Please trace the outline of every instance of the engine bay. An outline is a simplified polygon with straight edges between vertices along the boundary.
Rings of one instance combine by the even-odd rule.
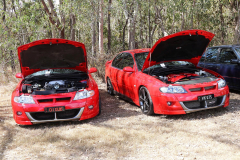
[[[64,76],[58,76],[51,76],[50,77],[46,76],[38,76],[29,78],[24,80],[22,86],[22,93],[26,93],[34,95],[46,95],[60,93],[65,93],[77,91],[80,89],[84,89],[87,87],[88,77],[87,75],[79,76],[68,77]]]
[[[166,68],[159,67],[144,71],[144,73],[149,74],[154,77],[158,79],[167,84],[192,84],[197,83],[210,82],[216,80],[217,78],[213,75],[203,70],[199,69],[195,67],[174,67]]]

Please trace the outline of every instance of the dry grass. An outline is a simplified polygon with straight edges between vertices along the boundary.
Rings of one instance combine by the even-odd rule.
[[[105,84],[99,83],[99,87],[102,99],[102,115],[89,120],[81,121],[52,123],[29,126],[20,126],[16,125],[12,117],[10,101],[11,92],[13,89],[13,83],[6,86],[0,86],[0,93],[1,97],[0,102],[0,159],[97,159],[191,159],[239,159],[240,155],[240,105],[240,92],[231,92],[231,99],[229,107],[177,116],[164,116],[162,115],[148,116],[143,115],[138,107],[119,98],[110,96],[105,92]]]

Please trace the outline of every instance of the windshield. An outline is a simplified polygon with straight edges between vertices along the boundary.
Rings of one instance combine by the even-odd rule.
[[[82,72],[77,70],[69,69],[46,69],[48,70],[39,71],[27,76],[26,78],[30,78],[36,76],[46,76],[51,75],[70,74],[75,73],[73,74],[78,73],[84,73]]]
[[[240,47],[236,47],[235,49],[236,53],[240,56]]]
[[[155,65],[148,68],[147,69],[157,68],[160,67],[165,68],[172,67],[187,66],[193,66],[195,65],[191,63],[186,61],[173,61],[169,62],[166,62]],[[149,52],[145,52],[143,53],[135,54],[135,59],[137,64],[138,70],[141,70],[145,61],[146,57],[147,59],[148,53]]]

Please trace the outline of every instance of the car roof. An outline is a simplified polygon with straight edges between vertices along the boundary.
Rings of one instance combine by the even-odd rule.
[[[222,45],[209,47],[207,48],[217,48],[215,47],[222,48],[227,48],[236,47],[240,47],[240,44],[235,44],[233,45]]]
[[[148,52],[152,49],[150,48],[145,48],[141,49],[136,49],[124,51],[120,52],[122,53],[127,52],[127,53],[136,54],[146,52]]]

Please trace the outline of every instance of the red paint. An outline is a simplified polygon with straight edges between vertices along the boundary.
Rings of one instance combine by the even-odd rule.
[[[107,83],[107,78],[109,78],[113,86],[114,90],[130,98],[136,105],[140,106],[139,101],[139,90],[141,86],[145,86],[148,90],[152,99],[153,103],[154,113],[159,114],[173,115],[180,114],[187,114],[182,107],[179,102],[187,101],[191,101],[198,100],[197,97],[212,94],[214,94],[214,97],[217,97],[230,94],[229,93],[228,85],[218,90],[218,86],[213,89],[207,90],[203,90],[200,92],[192,92],[188,89],[203,87],[202,88],[213,85],[217,86],[217,82],[222,76],[215,72],[207,69],[201,69],[206,71],[220,78],[216,80],[211,82],[197,83],[199,84],[182,85],[183,87],[189,93],[179,94],[175,94],[163,93],[159,91],[160,87],[167,86],[167,84],[153,77],[138,70],[136,63],[134,58],[134,64],[133,68],[134,72],[126,72],[131,68],[126,66],[123,70],[113,67],[112,66],[112,60],[107,62],[105,65],[105,79]],[[162,41],[178,35],[178,33],[173,35],[168,36],[161,39],[154,45],[152,49],[139,49],[123,51],[129,53],[134,57],[135,54],[147,52],[151,52],[156,44]],[[179,76],[173,77],[175,76],[170,74],[170,80],[173,81],[179,80]],[[209,34],[209,32],[204,32],[206,37],[207,37],[211,40],[213,38],[213,34]],[[230,97],[226,96],[226,100],[223,107],[227,107],[229,104],[229,98]],[[198,59],[193,59],[189,61],[197,65],[200,57],[196,58]],[[186,74],[188,77],[195,74]],[[167,102],[171,102],[170,106],[167,105]],[[186,73],[181,73],[183,75]],[[180,76],[181,79],[183,76]],[[171,84],[174,86],[175,84]]]
[[[24,77],[35,72],[39,71],[41,71],[37,69],[33,70],[30,70],[25,67],[21,67],[22,71],[22,73],[23,74],[19,73],[15,76],[19,78],[21,77],[22,79],[14,90],[12,94],[11,103],[12,103],[13,117],[16,123],[22,125],[32,125],[25,112],[44,112],[44,108],[47,107],[52,107],[65,106],[65,110],[83,108],[84,106],[84,110],[79,120],[82,120],[92,118],[98,115],[99,111],[99,92],[98,87],[95,81],[92,77],[90,73],[96,72],[96,68],[92,68],[88,71],[87,69],[87,65],[85,62],[84,64],[80,64],[74,68],[66,68],[69,69],[73,69],[83,71],[87,73],[88,72],[89,80],[84,80],[88,84],[86,90],[94,90],[95,94],[91,97],[85,99],[77,100],[73,100],[77,91],[73,92],[65,93],[58,93],[50,95],[34,95],[32,96],[35,102],[35,104],[23,104],[14,102],[14,98],[15,96],[19,96],[23,93],[20,93],[22,87],[22,83],[24,79]],[[52,42],[52,43],[56,43],[56,40],[58,40],[58,43],[65,42],[67,41],[70,44],[72,44],[76,46],[80,46],[85,49],[84,50],[85,56],[86,54],[85,48],[84,44],[77,42],[61,39],[48,39],[44,40],[41,40],[30,43],[19,47],[18,50],[27,49],[32,46],[37,45],[44,43],[44,44]],[[49,102],[39,103],[38,100],[43,99],[49,99],[64,98],[67,97],[71,97],[70,101],[66,100],[67,101],[54,101],[56,100]],[[56,111],[60,111],[62,108],[59,109],[55,108],[56,109],[52,108],[48,110],[54,112]],[[22,115],[18,116],[17,111],[23,112],[22,113]],[[94,109],[90,109],[87,107],[91,105],[95,106],[92,108]],[[85,57],[86,59],[88,57],[86,55]],[[21,63],[21,59],[19,59],[20,61],[20,65]]]

